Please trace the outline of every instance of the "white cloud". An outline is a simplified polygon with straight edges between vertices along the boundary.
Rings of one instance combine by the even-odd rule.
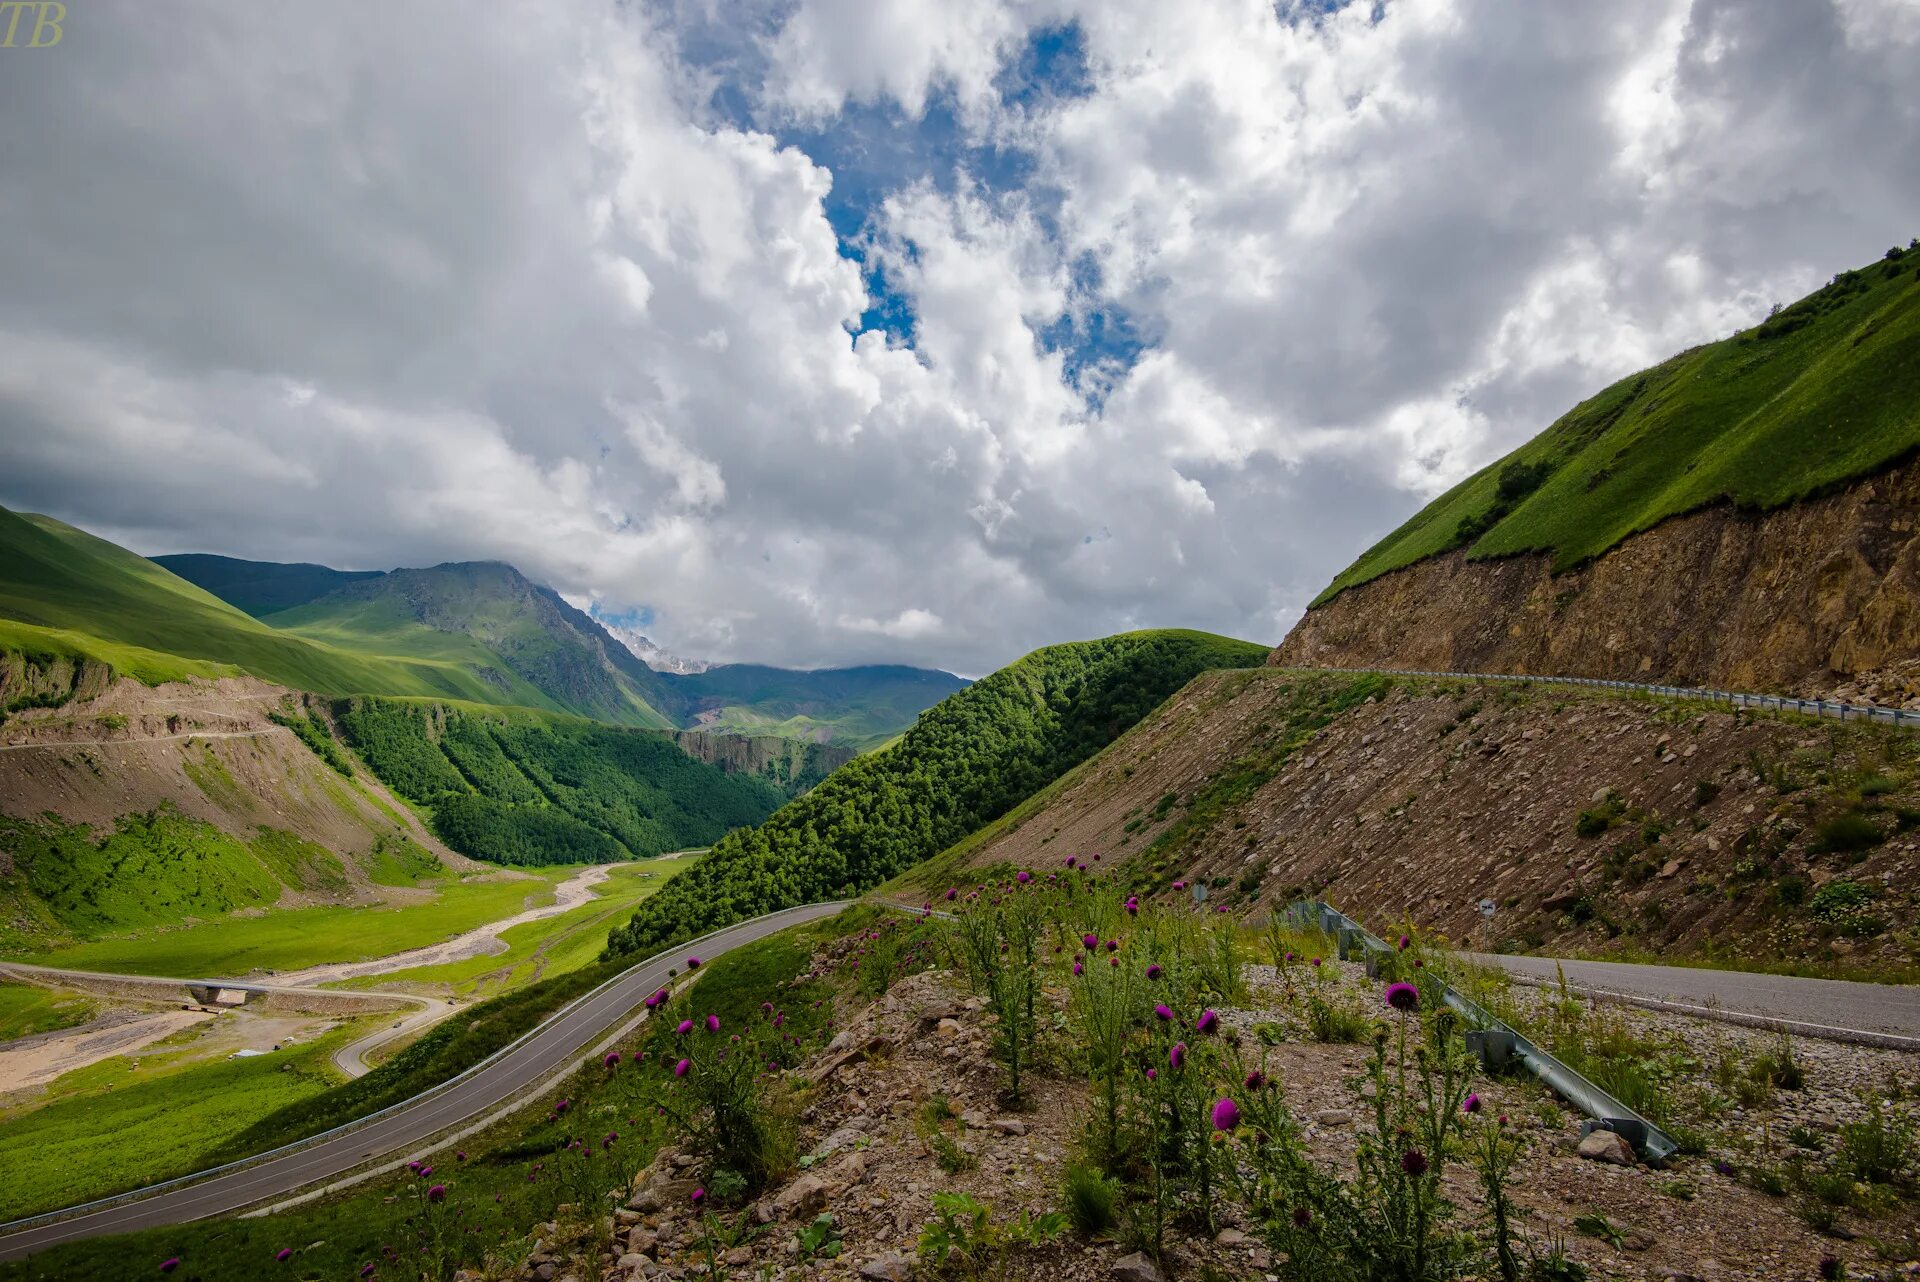
[[[1484,0],[1400,0],[1284,22],[1268,4],[1055,0],[964,5],[809,0],[725,11],[748,38],[730,91],[756,100],[758,129],[716,112],[691,34],[704,2],[404,5],[371,24],[325,7],[271,12],[207,0],[151,5],[99,4],[87,34],[0,77],[0,108],[40,127],[0,132],[0,279],[0,502],[49,510],[150,551],[207,550],[363,567],[497,556],[606,609],[650,608],[649,636],[680,653],[781,662],[918,661],[979,673],[1043,642],[1159,623],[1202,626],[1273,641],[1325,580],[1427,496],[1524,439],[1607,380],[1742,323],[1917,230],[1920,30],[1912,0],[1511,6]],[[851,106],[917,113],[950,102],[965,138],[1023,152],[1028,181],[931,162],[879,188],[860,248],[912,307],[912,347],[862,327],[867,285],[827,216],[849,179],[767,130],[798,119],[829,133]],[[1076,22],[1087,58],[1086,93],[1002,102],[996,80],[1036,28]],[[1129,317],[1148,350],[1078,374],[1044,336],[1111,311]]]

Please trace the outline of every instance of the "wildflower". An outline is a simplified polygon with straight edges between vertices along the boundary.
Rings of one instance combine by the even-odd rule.
[[[426,1195],[430,1202],[438,1203],[444,1201],[447,1194],[446,1185],[437,1183],[429,1188]]]
[[[1401,980],[1389,985],[1385,991],[1385,1003],[1394,1010],[1404,1013],[1416,1013],[1419,1008],[1419,990],[1412,984]]]
[[[1169,1052],[1169,1064],[1171,1068],[1177,1071],[1183,1068],[1186,1060],[1187,1050],[1184,1042],[1176,1042]]]
[[[170,1273],[177,1269],[181,1261],[178,1257],[172,1257],[162,1262],[159,1267],[159,1271],[163,1273]]]
[[[1417,1150],[1407,1150],[1402,1156],[1400,1164],[1403,1171],[1408,1175],[1416,1178],[1425,1174],[1428,1168],[1428,1162],[1424,1154]]]
[[[1312,1224],[1312,1213],[1306,1206],[1296,1206],[1292,1213],[1292,1221],[1296,1228],[1304,1230]]]
[[[1311,965],[1316,968],[1321,967],[1323,959],[1317,956],[1311,959]]]
[[[463,1150],[456,1150],[456,1161],[466,1161],[467,1156],[466,1152]]]
[[[1083,974],[1083,965],[1079,960],[1075,960],[1072,967],[1072,972],[1075,976],[1079,976]]]
[[[1204,1035],[1212,1034],[1217,1028],[1219,1021],[1217,1014],[1211,1009],[1206,1009],[1196,1021],[1196,1031]]]
[[[1171,884],[1171,889],[1177,892],[1186,890],[1187,884],[1185,881],[1176,880]]]
[[[1256,1069],[1248,1072],[1244,1080],[1245,1087],[1251,1091],[1256,1091],[1262,1088],[1265,1084],[1266,1079],[1260,1070]]]
[[[1020,870],[1017,875],[1017,879],[1018,883],[1023,885],[1028,884],[1031,880],[1030,874],[1024,870]]]
[[[1462,1104],[1462,1111],[1468,1114],[1474,1114],[1480,1111],[1482,1104],[1481,1097],[1476,1093],[1469,1093]]]
[[[1157,963],[1148,964],[1145,974],[1151,980],[1159,978],[1162,973],[1162,967]]]
[[[1241,1119],[1240,1111],[1236,1103],[1229,1098],[1222,1098],[1214,1104],[1211,1115],[1213,1128],[1218,1131],[1232,1131],[1239,1123]]]
[[[1497,1124],[1502,1127],[1508,1126],[1509,1122],[1508,1116],[1505,1114],[1500,1114],[1497,1118]]]
[[[700,958],[691,955],[687,960],[687,967],[690,971],[696,969],[702,964]]]
[[[605,1150],[609,1149],[617,1142],[618,1136],[617,1132],[610,1131],[603,1139],[602,1144],[602,1149]]]
[[[1139,906],[1137,898],[1131,897],[1125,903],[1125,909],[1131,915],[1137,915],[1139,911]]]
[[[408,1162],[408,1169],[417,1176],[422,1170],[422,1163],[417,1160]]]
[[[661,992],[656,992],[646,998],[644,1004],[648,1009],[656,1008],[661,1002]]]
[[[1073,856],[1068,856],[1065,860],[1065,866],[1070,869],[1074,868],[1077,864],[1077,857]]]
[[[1411,945],[1411,939],[1404,934],[1399,937],[1398,944],[1399,951],[1406,951]]]
[[[1105,944],[1107,951],[1112,952],[1117,951],[1119,947],[1119,942],[1115,939],[1108,939]]]
[[[423,1165],[419,1173],[422,1179],[431,1176],[433,1171],[433,1167],[429,1165]]]
[[[1175,1018],[1173,1010],[1163,1003],[1157,1003],[1154,1008],[1154,1012],[1157,1017],[1164,1021],[1170,1021]]]
[[[956,888],[949,888],[945,896],[946,901],[952,901],[956,899],[958,893]]]
[[[1145,1070],[1145,1075],[1149,1081],[1157,1079],[1157,1070],[1150,1067]]]
[[[611,1070],[617,1067],[621,1061],[621,1054],[617,1051],[609,1051],[603,1060],[603,1064],[606,1069]]]
[[[686,1058],[682,1058],[676,1064],[672,1072],[676,1078],[684,1078],[690,1069],[691,1065],[690,1060]]]
[[[1291,951],[1287,951],[1285,954],[1285,961],[1290,964],[1296,960],[1296,955]]]
[[[690,1203],[697,1208],[703,1204],[706,1198],[706,1190],[702,1187],[697,1187],[690,1195]]]
[[[773,1005],[770,1001],[763,1001],[761,1007],[763,1014],[772,1014],[775,1009]]]
[[[1084,947],[1089,951],[1093,951],[1097,949],[1100,941],[1096,935],[1090,933],[1083,936],[1081,941]]]
[[[363,1268],[359,1275],[362,1278],[369,1278],[375,1275],[375,1266],[372,1262],[368,1262]]]
[[[694,1027],[694,1022],[690,1019],[683,1019],[676,1028],[676,1034],[683,1035],[690,1033]]]
[[[274,1257],[276,1261],[283,1263],[289,1260],[292,1256],[292,1252],[290,1248],[282,1248]]]
[[[720,1028],[721,1024],[719,1017],[715,1014],[710,1013],[705,1021],[708,1032],[718,1032]]]
[[[1424,967],[1424,963],[1423,959],[1417,958],[1412,962],[1414,969],[1421,969]]]
[[[1111,956],[1108,958],[1110,967],[1117,968],[1120,964],[1119,959],[1115,956]]]

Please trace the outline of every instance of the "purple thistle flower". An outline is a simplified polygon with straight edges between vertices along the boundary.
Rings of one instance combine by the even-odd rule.
[[[603,1059],[603,1065],[606,1069],[611,1070],[617,1067],[621,1061],[621,1054],[617,1051],[609,1051]]]
[[[775,1009],[773,1004],[769,1001],[763,1001],[761,1007],[763,1014],[771,1015]]]
[[[1480,1111],[1482,1104],[1481,1097],[1476,1093],[1469,1093],[1463,1102],[1462,1111],[1468,1114],[1474,1114]]]
[[[610,1131],[602,1140],[602,1150],[610,1149],[618,1140],[618,1133]]]
[[[1292,1221],[1295,1227],[1304,1230],[1312,1224],[1312,1215],[1310,1209],[1303,1205],[1295,1207],[1292,1213]]]
[[[1385,1004],[1393,1009],[1402,1013],[1414,1013],[1418,1011],[1420,1002],[1418,989],[1412,984],[1404,981],[1398,981],[1388,986],[1384,995]]]
[[[447,1190],[445,1184],[434,1184],[427,1192],[426,1196],[430,1202],[439,1203],[445,1201]]]
[[[1157,1079],[1157,1070],[1149,1066],[1145,1071],[1145,1075],[1149,1081]]]
[[[703,1204],[706,1198],[706,1190],[702,1187],[698,1187],[690,1194],[690,1201],[693,1206],[698,1207]]]
[[[1120,945],[1118,939],[1108,939],[1105,944],[1107,952],[1113,952],[1117,951]]]
[[[1187,1048],[1184,1042],[1176,1042],[1169,1052],[1169,1064],[1171,1068],[1177,1071],[1183,1068],[1186,1060]]]
[[[432,1173],[433,1169],[432,1165],[423,1165],[419,1173],[421,1178],[429,1177]]]
[[[949,888],[945,896],[946,901],[952,901],[956,899],[958,893],[957,888]]]
[[[683,1019],[676,1028],[676,1034],[683,1035],[690,1033],[694,1027],[693,1019],[688,1019]]]
[[[1117,956],[1111,956],[1108,958],[1110,967],[1119,968],[1120,962]]]
[[[1072,972],[1075,976],[1079,976],[1083,974],[1083,967],[1082,962],[1076,959],[1073,963],[1072,968]]]
[[[1285,961],[1290,963],[1296,960],[1296,955],[1291,951],[1287,951],[1285,955]]]
[[[1082,944],[1089,951],[1093,951],[1097,949],[1100,941],[1096,935],[1090,933],[1082,936]]]
[[[1315,956],[1311,961],[1311,965],[1316,968],[1321,967],[1322,963],[1322,958]]]
[[[1196,1030],[1202,1034],[1210,1034],[1214,1032],[1219,1022],[1217,1014],[1211,1009],[1206,1009],[1196,1022]]]
[[[690,971],[696,969],[702,964],[700,959],[696,956],[690,956],[687,960],[687,967]]]
[[[407,1163],[409,1170],[417,1176],[422,1170],[422,1162],[415,1160]]]
[[[464,1162],[467,1157],[465,1150],[456,1150],[456,1160]]]
[[[290,1248],[282,1248],[274,1257],[276,1261],[283,1263],[289,1260],[293,1254]]]
[[[1410,947],[1412,942],[1408,936],[1404,934],[1399,937],[1398,944],[1398,950],[1405,951]]]
[[[170,1273],[179,1267],[181,1260],[177,1257],[172,1257],[162,1262],[159,1266],[159,1271],[163,1273]]]
[[[720,1030],[721,1022],[718,1016],[710,1013],[705,1020],[706,1027],[709,1032],[717,1032]]]
[[[1171,884],[1171,889],[1175,891],[1182,891],[1186,889],[1187,883],[1182,880],[1176,880]]]
[[[1162,967],[1157,963],[1153,963],[1148,965],[1145,972],[1147,978],[1151,980],[1159,978],[1162,973]]]
[[[368,1262],[363,1268],[359,1275],[362,1278],[369,1278],[375,1275],[375,1266],[372,1262]]]
[[[656,1008],[660,1003],[660,993],[657,992],[648,996],[645,1000],[644,1005],[649,1009]]]
[[[1017,875],[1017,879],[1018,883],[1023,885],[1028,884],[1031,880],[1030,874],[1025,870],[1021,870]]]
[[[1400,1164],[1403,1171],[1409,1176],[1417,1178],[1425,1174],[1428,1169],[1428,1162],[1424,1154],[1417,1150],[1409,1150],[1403,1154]]]
[[[1073,856],[1068,856],[1065,860],[1065,866],[1070,869],[1074,868],[1077,864],[1077,857]]]
[[[1125,904],[1125,910],[1131,915],[1137,915],[1139,911],[1139,906],[1136,898],[1129,898]]]
[[[1170,1021],[1174,1019],[1175,1015],[1171,1008],[1163,1003],[1157,1003],[1154,1008],[1154,1012],[1157,1017],[1164,1021]]]
[[[691,1065],[689,1059],[681,1058],[676,1064],[673,1070],[673,1075],[677,1078],[684,1078],[690,1069]]]
[[[1260,1070],[1256,1069],[1248,1072],[1243,1083],[1246,1088],[1251,1091],[1256,1091],[1262,1088],[1265,1084],[1266,1079]]]
[[[1214,1104],[1211,1116],[1214,1129],[1220,1131],[1231,1131],[1240,1124],[1241,1114],[1237,1105],[1231,1098],[1222,1098]]]

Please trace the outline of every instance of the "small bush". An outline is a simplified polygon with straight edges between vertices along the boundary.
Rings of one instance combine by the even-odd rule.
[[[1849,878],[1837,878],[1827,883],[1814,893],[1807,905],[1809,914],[1823,922],[1839,923],[1859,913],[1871,903],[1874,897],[1871,888]]]
[[[1693,804],[1697,807],[1704,806],[1712,802],[1719,794],[1721,790],[1721,784],[1712,780],[1703,778],[1696,781],[1694,789]]]
[[[1868,1183],[1890,1184],[1903,1179],[1916,1160],[1916,1133],[1914,1124],[1906,1118],[1888,1115],[1881,1102],[1876,1099],[1864,1119],[1844,1125],[1839,1129],[1837,1157],[1844,1170],[1853,1177]]]
[[[1109,1233],[1116,1223],[1116,1189],[1113,1181],[1092,1165],[1075,1161],[1066,1168],[1063,1191],[1067,1217],[1075,1230],[1088,1237],[1097,1237]]]
[[[1868,849],[1884,841],[1886,835],[1881,828],[1865,815],[1855,811],[1848,811],[1816,826],[1813,847],[1814,853],[1854,852]]]

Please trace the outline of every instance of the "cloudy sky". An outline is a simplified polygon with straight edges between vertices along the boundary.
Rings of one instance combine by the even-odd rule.
[[[358,568],[499,557],[691,655],[809,665],[897,659],[980,673],[1042,643],[1142,626],[1187,624],[1273,642],[1330,576],[1437,491],[1511,448],[1610,379],[1736,327],[1920,231],[1920,0],[1392,0],[1346,4],[1141,0],[560,0],[360,5],[74,0],[57,48],[0,52],[0,504],[55,514],[149,553],[194,550]]]

